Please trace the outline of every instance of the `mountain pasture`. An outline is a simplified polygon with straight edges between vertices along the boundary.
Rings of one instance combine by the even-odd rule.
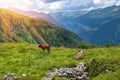
[[[89,75],[91,78],[89,79],[100,80],[101,75],[106,74],[104,75],[106,79],[103,80],[107,80],[108,76],[110,77],[108,78],[114,78],[116,77],[116,80],[119,80],[120,77],[118,76],[113,76],[118,74],[120,69],[120,47],[101,48],[85,49],[83,49],[84,55],[85,56],[81,59],[77,60],[74,58],[74,56],[78,50],[77,48],[73,48],[57,47],[51,47],[51,50],[49,54],[47,51],[43,52],[42,49],[38,48],[37,45],[38,44],[19,43],[0,43],[0,78],[6,74],[9,73],[14,73],[20,76],[23,74],[24,74],[28,75],[26,77],[22,77],[21,80],[39,80],[43,77],[44,77],[47,71],[55,68],[66,67],[74,67],[77,63],[81,62],[85,62],[89,67]],[[109,74],[104,71],[107,69],[111,70]],[[102,77],[104,78],[103,75]],[[114,79],[110,79],[112,80]]]

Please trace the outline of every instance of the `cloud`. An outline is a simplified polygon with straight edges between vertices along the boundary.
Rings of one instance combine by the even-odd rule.
[[[62,9],[61,4],[61,3],[57,1],[55,2],[46,3],[41,1],[41,2],[34,1],[32,4],[32,10],[40,12],[41,11],[48,12],[57,10],[61,10]]]
[[[42,11],[50,12],[53,11],[70,11],[85,10],[89,10],[98,8],[102,8],[113,5],[120,5],[120,0],[0,0],[0,7],[10,7],[26,10]]]
[[[116,3],[117,6],[120,5],[120,0],[117,2]]]
[[[110,4],[114,4],[112,3],[116,2],[116,0],[93,0],[93,2],[97,5],[101,5]]]
[[[60,1],[62,0],[43,0],[43,2],[48,3]]]
[[[64,1],[63,3],[64,9],[71,10],[76,10],[77,9],[78,10],[90,7],[95,4],[92,3],[92,0],[86,1],[88,0],[70,0],[72,1],[66,0],[66,2]]]
[[[0,7],[3,8],[10,8],[8,7],[16,8],[24,10],[27,10],[32,9],[32,4],[34,3],[31,3],[31,0],[18,0],[20,1],[12,0],[0,0]]]
[[[118,2],[118,0],[93,0],[93,3],[98,7],[105,7],[113,5],[115,5],[116,2]]]

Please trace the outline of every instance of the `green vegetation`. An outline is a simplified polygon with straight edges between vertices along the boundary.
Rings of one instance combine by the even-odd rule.
[[[47,50],[46,52],[42,52],[42,50],[37,47],[37,45],[30,44],[26,43],[2,43],[4,44],[0,44],[0,65],[1,63],[0,68],[0,77],[1,77],[6,74],[10,72],[16,73],[18,75],[27,74],[30,78],[30,76],[32,77],[36,77],[36,76],[40,78],[44,76],[46,72],[47,71],[54,68],[55,67],[67,66],[71,65],[71,66],[75,65],[78,61],[74,60],[73,55],[76,52],[75,49],[64,48],[60,47],[62,48],[54,48],[54,47],[52,48],[50,53],[47,53]]]
[[[85,44],[83,45],[87,44],[85,45],[89,44],[84,40],[81,38],[77,38],[79,37],[69,31],[62,28],[56,28],[58,27],[53,28],[47,27],[42,27],[42,30],[44,38],[48,43],[55,46],[59,46],[72,47],[79,47],[77,46],[81,45]]]
[[[89,75],[91,80],[118,80],[120,79],[119,75],[120,71],[120,47],[101,48],[85,49],[83,49],[84,53],[84,58],[83,58],[79,60],[75,60],[73,56],[74,56],[78,49],[76,48],[72,48],[56,47],[52,47],[50,53],[47,53],[47,51],[43,52],[42,50],[37,47],[37,44],[19,43],[1,43],[0,46],[0,78],[4,75],[10,72],[21,76],[23,74],[27,74],[27,77],[22,77],[21,80],[39,80],[45,75],[48,70],[51,70],[56,67],[58,68],[63,67],[72,67],[76,65],[78,63],[82,61],[86,63],[89,67]],[[106,70],[108,70],[111,72],[106,72]]]
[[[117,70],[117,71],[109,73],[110,74],[101,74],[98,76],[92,79],[95,80],[120,80],[120,75],[119,77],[120,71],[120,70]]]
[[[37,43],[48,43],[53,46],[60,46],[71,47],[75,46],[73,47],[83,44],[89,44],[86,41],[79,37],[74,33],[60,27],[53,24],[51,24],[45,21],[34,18],[32,18],[22,15],[18,14],[8,10],[2,9],[0,9],[1,12],[0,17],[0,42],[20,42]]]

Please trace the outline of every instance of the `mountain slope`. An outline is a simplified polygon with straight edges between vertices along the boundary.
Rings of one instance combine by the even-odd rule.
[[[65,46],[69,47],[71,46],[75,46],[86,43],[86,41],[81,38],[80,38],[75,34],[69,31],[62,28],[46,22],[38,19],[32,18],[18,14],[15,13],[8,10],[2,9],[0,9],[0,42],[21,42],[38,43],[48,43],[52,45],[53,46]]]
[[[57,18],[59,18],[61,23],[63,23],[64,28],[66,28],[76,33],[80,36],[81,36],[88,41],[93,44],[101,45],[103,44],[107,44],[111,43],[118,44],[120,43],[120,14],[119,16],[120,12],[120,6],[110,6],[112,7],[108,7],[103,9],[98,9],[90,11],[89,12],[84,14],[84,13],[82,14],[82,11],[81,14],[83,15],[79,15],[74,14],[70,17],[66,15],[62,15],[64,16],[64,18],[60,16]],[[67,21],[64,21],[65,20]]]
[[[86,28],[82,28],[86,34],[87,35],[91,37],[89,38],[88,38],[91,43],[98,44],[98,45],[110,43],[119,44],[120,42],[120,22],[119,24],[120,20],[120,6],[113,6],[103,9],[99,9],[91,11],[84,15],[77,18],[76,18],[74,23],[78,23],[79,22],[80,24],[76,24],[78,27],[81,24],[83,24],[81,25],[85,27]]]

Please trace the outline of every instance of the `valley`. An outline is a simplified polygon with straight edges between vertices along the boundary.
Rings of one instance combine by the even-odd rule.
[[[63,27],[71,31],[72,31],[86,40],[90,43],[93,44],[97,45],[112,44],[119,44],[120,42],[120,22],[119,24],[120,20],[120,6],[112,6],[104,8],[99,8],[95,10],[92,10],[88,12],[84,11],[72,12],[60,12],[56,13],[58,14],[54,13],[49,14],[59,22],[62,24],[62,28]]]

